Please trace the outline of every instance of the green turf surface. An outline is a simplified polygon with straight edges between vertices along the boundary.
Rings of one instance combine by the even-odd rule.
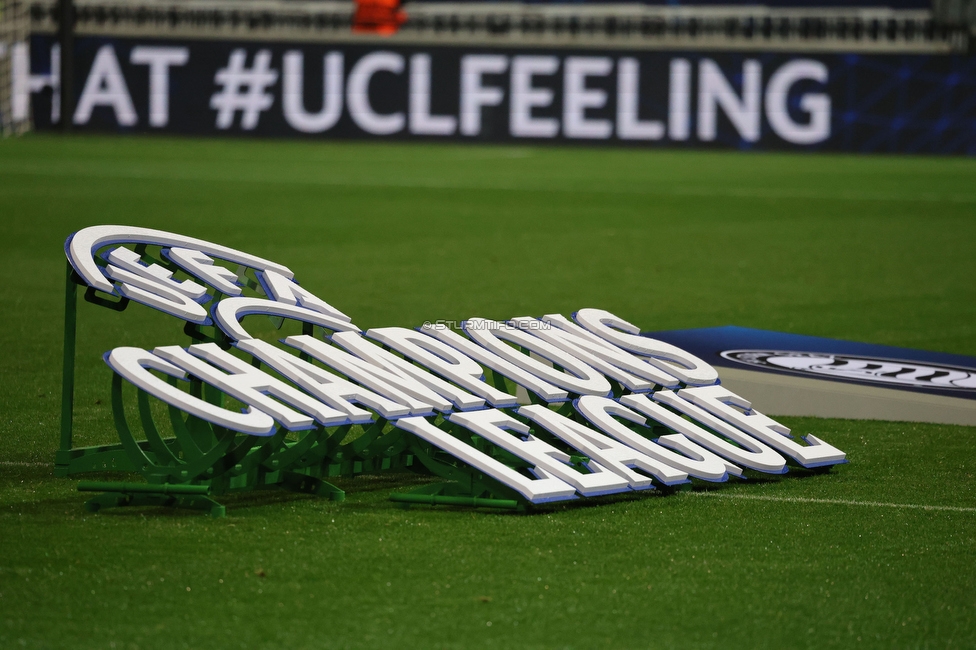
[[[976,428],[784,418],[799,433],[814,433],[848,452],[851,463],[827,474],[724,485],[707,494],[608,499],[531,516],[423,508],[397,510],[385,499],[399,483],[388,478],[346,481],[347,501],[340,504],[281,493],[225,498],[229,516],[222,520],[152,509],[87,516],[73,479],[54,479],[50,467],[57,444],[65,235],[89,224],[116,223],[163,228],[232,246],[290,265],[305,285],[353,317],[358,326],[417,325],[427,319],[500,318],[601,306],[647,329],[739,325],[976,355],[976,160],[960,159],[758,155],[574,149],[33,137],[0,142],[0,245],[8,270],[2,289],[0,464],[0,647],[556,647],[781,646],[972,647],[976,644]],[[115,441],[107,406],[110,374],[99,355],[114,346],[183,343],[175,323],[138,306],[121,315],[85,306],[81,311],[76,422],[79,445]],[[948,511],[741,498],[734,495],[957,507]]]

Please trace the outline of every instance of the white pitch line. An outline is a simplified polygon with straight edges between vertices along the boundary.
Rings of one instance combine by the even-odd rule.
[[[712,492],[681,492],[685,495],[763,501],[797,503],[806,503],[855,506],[882,507],[908,509],[917,509],[931,511],[976,512],[976,507],[941,506],[937,505],[908,504],[830,499],[807,498],[801,497],[783,497]]]
[[[50,466],[50,463],[34,462],[3,461],[0,461],[0,466],[17,467],[35,467]]]

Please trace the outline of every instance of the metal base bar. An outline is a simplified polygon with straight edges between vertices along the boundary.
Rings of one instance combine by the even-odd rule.
[[[209,495],[210,489],[208,485],[181,484],[153,484],[89,481],[82,481],[77,485],[77,490],[82,492],[89,491],[103,491],[130,494],[142,493],[172,495]]]
[[[520,506],[519,501],[511,500],[456,496],[451,496],[407,493],[392,493],[389,498],[394,502],[408,504],[445,505],[495,508],[499,509],[518,510]]]
[[[413,504],[436,505],[446,505],[470,507],[480,507],[513,510],[524,512],[527,508],[527,502],[521,499],[503,499],[497,498],[485,489],[476,488],[473,494],[458,483],[450,482],[444,482],[425,485],[406,493],[398,492],[391,493],[389,499],[403,508],[408,508]]]
[[[225,507],[207,496],[197,495],[153,493],[138,492],[134,493],[114,492],[106,492],[89,499],[85,504],[86,511],[95,513],[105,508],[122,507],[160,506],[189,509],[207,512],[214,518],[224,517],[226,513]]]
[[[178,484],[166,483],[160,484],[90,481],[81,481],[76,488],[80,492],[104,492],[86,501],[85,507],[90,512],[97,512],[104,508],[154,505],[207,511],[215,518],[226,516],[225,507],[209,497],[211,486],[206,484]],[[345,501],[345,492],[332,484],[315,477],[294,472],[286,472],[281,476],[279,481],[266,487],[278,485],[292,491],[322,496],[338,502]]]

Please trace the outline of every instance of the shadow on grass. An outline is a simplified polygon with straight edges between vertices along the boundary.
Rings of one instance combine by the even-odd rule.
[[[144,482],[139,474],[99,472],[59,478],[53,476],[53,465],[25,465],[5,468],[0,481],[0,504],[5,514],[32,516],[54,516],[86,514],[84,504],[94,493],[75,492],[78,480]],[[813,469],[792,466],[787,474],[775,476],[746,471],[742,478],[732,478],[723,484],[695,480],[677,488],[662,488],[629,492],[530,506],[525,511],[503,510],[492,508],[473,508],[464,506],[411,504],[410,508],[435,509],[451,512],[474,512],[497,516],[532,516],[564,511],[597,508],[634,502],[654,498],[664,505],[675,492],[684,490],[694,492],[713,492],[734,489],[739,485],[767,485],[830,474],[830,467]],[[389,493],[396,491],[408,491],[442,479],[435,476],[407,471],[378,474],[366,474],[354,477],[333,477],[328,481],[346,493],[346,500],[335,505],[345,510],[373,511],[379,508],[400,509],[404,506],[389,501]],[[328,503],[323,497],[289,490],[281,487],[270,488],[213,495],[214,499],[226,508],[229,516],[258,515],[264,508],[311,503]],[[206,516],[199,511],[163,506],[134,506],[103,509],[99,516],[134,518],[151,516],[177,518]],[[41,498],[31,500],[11,499],[13,491],[27,486]]]

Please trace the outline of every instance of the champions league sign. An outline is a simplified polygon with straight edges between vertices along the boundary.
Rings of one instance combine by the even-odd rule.
[[[286,266],[216,244],[157,230],[119,226],[94,226],[71,235],[65,245],[68,267],[61,446],[55,467],[59,476],[99,470],[138,471],[147,483],[82,483],[78,489],[102,492],[87,503],[90,511],[113,506],[159,504],[204,509],[219,517],[225,510],[208,495],[278,486],[342,499],[344,493],[325,480],[335,476],[414,470],[444,479],[390,498],[400,502],[524,509],[530,505],[633,491],[675,488],[693,479],[720,483],[750,472],[784,474],[788,465],[821,469],[845,462],[845,453],[812,435],[797,441],[783,425],[751,408],[750,402],[723,387],[713,366],[674,345],[641,335],[638,327],[607,311],[586,307],[567,317],[556,314],[499,321],[470,317],[456,330],[443,323],[426,323],[418,329],[383,327],[361,331],[346,314],[300,285]],[[84,286],[86,302],[120,311],[137,302],[179,320],[193,344],[114,348],[103,356],[113,373],[112,406],[119,445],[79,448],[71,443],[77,287]],[[302,331],[274,341],[252,333],[257,318]]]

